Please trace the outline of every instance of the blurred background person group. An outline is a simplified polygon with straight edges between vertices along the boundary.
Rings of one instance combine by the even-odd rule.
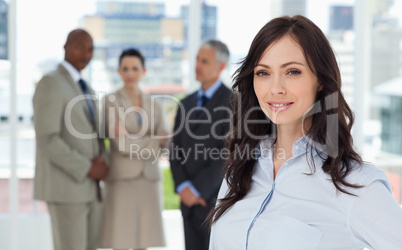
[[[164,246],[165,242],[162,221],[161,177],[158,162],[161,147],[167,147],[169,142],[166,138],[166,129],[161,105],[140,90],[138,85],[145,72],[145,59],[137,49],[130,49],[123,51],[120,57],[118,71],[124,83],[124,87],[105,97],[104,117],[99,117],[98,106],[95,93],[82,78],[80,73],[93,57],[93,42],[90,34],[80,28],[69,33],[65,46],[65,59],[56,70],[44,76],[38,85],[33,100],[35,129],[37,141],[37,148],[34,199],[46,200],[51,218],[54,246],[54,250],[94,250],[100,247],[119,249],[145,249],[152,246]],[[100,124],[105,124],[106,137],[109,141],[110,153],[106,152],[105,143],[100,134]],[[103,195],[100,180],[105,185]],[[137,151],[134,155],[129,153],[133,148]]]

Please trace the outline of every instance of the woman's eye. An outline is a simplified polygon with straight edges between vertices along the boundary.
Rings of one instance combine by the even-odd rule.
[[[301,74],[301,71],[299,70],[289,70],[287,74],[292,75],[297,75]]]
[[[255,75],[260,76],[264,76],[269,75],[268,72],[263,71],[259,71],[255,73]]]

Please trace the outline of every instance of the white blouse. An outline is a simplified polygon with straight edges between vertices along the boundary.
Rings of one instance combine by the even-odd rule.
[[[316,170],[314,174],[308,175],[311,171],[306,156],[310,157],[310,147],[303,136],[293,146],[293,156],[282,165],[275,179],[273,175],[274,171],[272,157],[273,153],[272,148],[273,140],[268,138],[260,142],[261,155],[256,163],[252,179],[251,189],[247,195],[227,210],[213,226],[211,231],[210,250],[282,250],[345,249],[349,250],[358,249],[402,250],[402,209],[392,196],[389,182],[384,172],[372,165],[364,164],[352,171],[346,179],[350,183],[365,186],[361,188],[345,188],[357,196],[350,195],[337,191],[329,175],[322,171],[322,161],[315,148],[313,154]],[[228,188],[224,179],[217,199],[223,198],[227,192]]]

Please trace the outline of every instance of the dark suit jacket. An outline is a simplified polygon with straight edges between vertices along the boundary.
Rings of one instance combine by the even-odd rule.
[[[183,216],[200,216],[204,219],[215,204],[216,199],[222,180],[222,168],[226,160],[227,155],[224,150],[225,144],[225,135],[229,132],[229,127],[231,111],[229,107],[229,99],[232,91],[223,84],[222,84],[205,106],[205,110],[197,112],[194,108],[197,107],[197,91],[191,94],[182,100],[178,108],[175,121],[174,132],[170,156],[170,164],[175,184],[175,188],[186,180],[190,180],[194,186],[200,193],[203,198],[207,201],[208,205],[206,208],[199,205],[189,208],[182,203],[181,208]]]

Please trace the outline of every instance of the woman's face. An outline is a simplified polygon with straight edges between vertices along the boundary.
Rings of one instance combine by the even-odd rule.
[[[288,35],[286,35],[267,47],[262,57],[254,69],[254,89],[260,105],[263,111],[269,118],[273,122],[279,126],[290,126],[301,127],[304,114],[310,110],[315,101],[316,93],[321,89],[316,77],[310,69],[306,59],[300,46],[295,40]]]
[[[142,66],[141,59],[135,56],[126,56],[122,58],[119,69],[118,71],[124,83],[125,87],[132,87],[138,84],[138,83],[146,71]]]

